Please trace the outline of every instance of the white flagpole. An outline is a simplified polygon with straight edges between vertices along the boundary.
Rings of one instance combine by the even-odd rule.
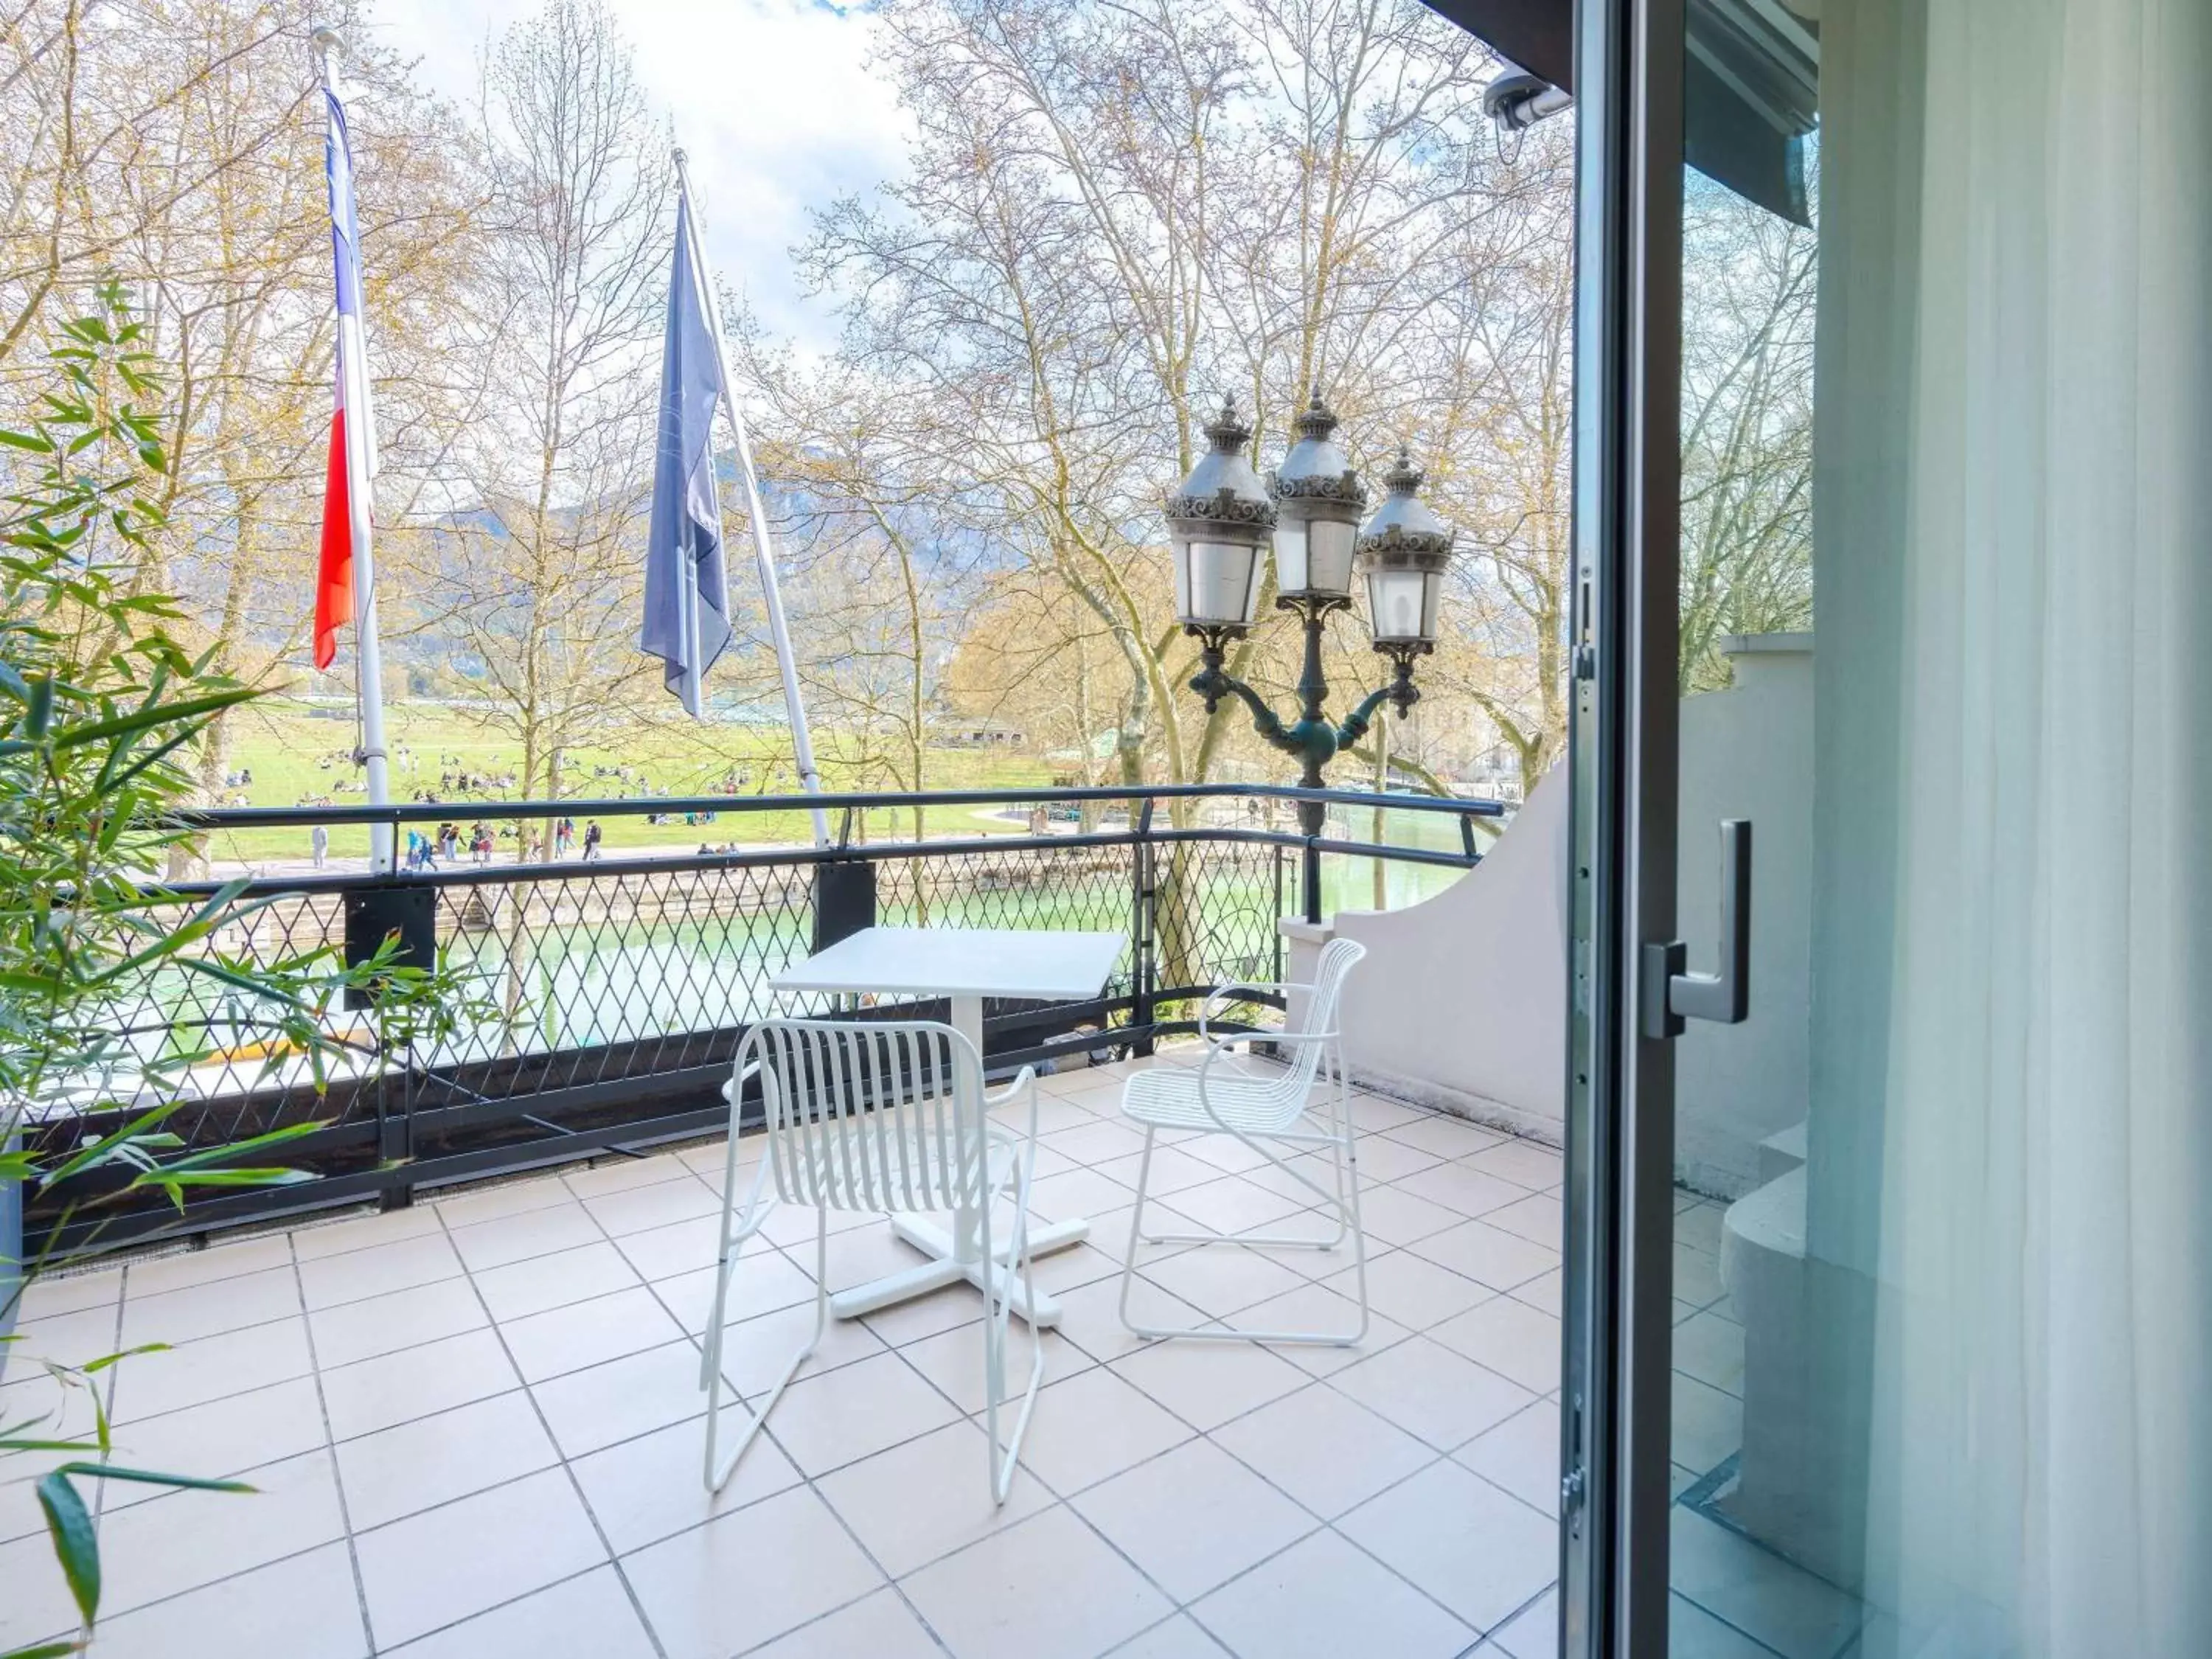
[[[738,407],[715,294],[710,280],[693,210],[684,151],[673,151],[679,185],[680,210],[686,216],[694,273],[714,337],[723,408],[734,434],[734,454],[745,492],[757,565],[801,783],[810,796],[822,793],[795,669],[768,528],[745,427]],[[817,805],[811,811],[817,844],[827,848],[831,841],[826,812]],[[696,609],[687,620],[696,664],[697,649]]]
[[[381,687],[381,668],[372,542],[374,436],[365,362],[365,319],[358,319],[352,351],[340,351],[348,430],[347,455],[349,497],[354,506],[350,524],[356,609],[357,701],[362,726],[361,759],[365,767],[368,805],[383,807],[391,804]],[[338,96],[329,57],[344,50],[341,38],[331,29],[319,27],[313,35],[321,82],[327,96]],[[370,826],[371,872],[396,872],[393,827],[380,822]],[[358,276],[360,249],[352,248]]]

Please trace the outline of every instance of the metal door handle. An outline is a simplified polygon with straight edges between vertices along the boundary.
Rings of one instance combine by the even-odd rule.
[[[1730,819],[1720,823],[1722,844],[1720,957],[1717,972],[1710,975],[1688,972],[1685,941],[1647,942],[1643,947],[1641,996],[1644,1035],[1662,1039],[1680,1036],[1690,1017],[1723,1024],[1741,1023],[1747,1016],[1753,860],[1753,824],[1747,819]]]

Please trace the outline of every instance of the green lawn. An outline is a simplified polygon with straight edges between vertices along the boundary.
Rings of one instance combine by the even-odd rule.
[[[718,724],[696,735],[675,728],[642,726],[619,744],[575,750],[564,759],[564,799],[641,796],[640,777],[655,793],[703,796],[735,769],[745,774],[744,794],[794,794],[799,792],[783,727]],[[231,768],[251,773],[252,783],[226,791],[226,804],[281,807],[326,799],[337,806],[364,805],[366,794],[338,789],[362,775],[344,757],[356,741],[351,709],[271,698],[243,713],[231,742]],[[394,765],[393,794],[405,800],[422,789],[436,793],[466,833],[473,805],[501,799],[497,787],[470,792],[441,787],[441,775],[476,774],[492,778],[520,774],[520,746],[462,709],[407,702],[387,708],[387,744],[396,758],[404,748],[414,757],[411,769]],[[605,821],[608,849],[806,842],[811,832],[804,811],[720,813],[714,823],[648,825],[637,817]],[[927,783],[936,789],[1035,787],[1052,781],[1052,767],[1036,757],[939,748],[929,752]],[[218,860],[300,859],[307,856],[309,832],[301,828],[230,832],[214,838],[209,854]],[[835,732],[821,732],[816,744],[827,788],[885,788],[884,775],[848,758],[858,748]],[[933,835],[1011,833],[1021,826],[978,809],[933,810],[925,828]],[[911,833],[911,814],[884,809],[854,828],[854,839],[904,837]],[[366,856],[367,830],[349,826],[331,830],[331,853],[340,858]],[[629,766],[630,781],[594,772]],[[512,858],[514,842],[501,841],[500,861]]]

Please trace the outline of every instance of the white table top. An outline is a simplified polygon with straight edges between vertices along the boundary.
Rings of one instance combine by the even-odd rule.
[[[775,977],[770,988],[788,992],[871,992],[887,994],[972,996],[1013,1000],[1078,1000],[1098,995],[1127,941],[1120,933],[878,927],[861,930]]]

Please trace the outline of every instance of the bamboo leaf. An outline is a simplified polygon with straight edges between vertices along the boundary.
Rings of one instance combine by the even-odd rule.
[[[94,1623],[101,1588],[97,1538],[89,1513],[68,1477],[58,1470],[40,1479],[34,1489],[52,1540],[55,1553],[86,1627]]]

